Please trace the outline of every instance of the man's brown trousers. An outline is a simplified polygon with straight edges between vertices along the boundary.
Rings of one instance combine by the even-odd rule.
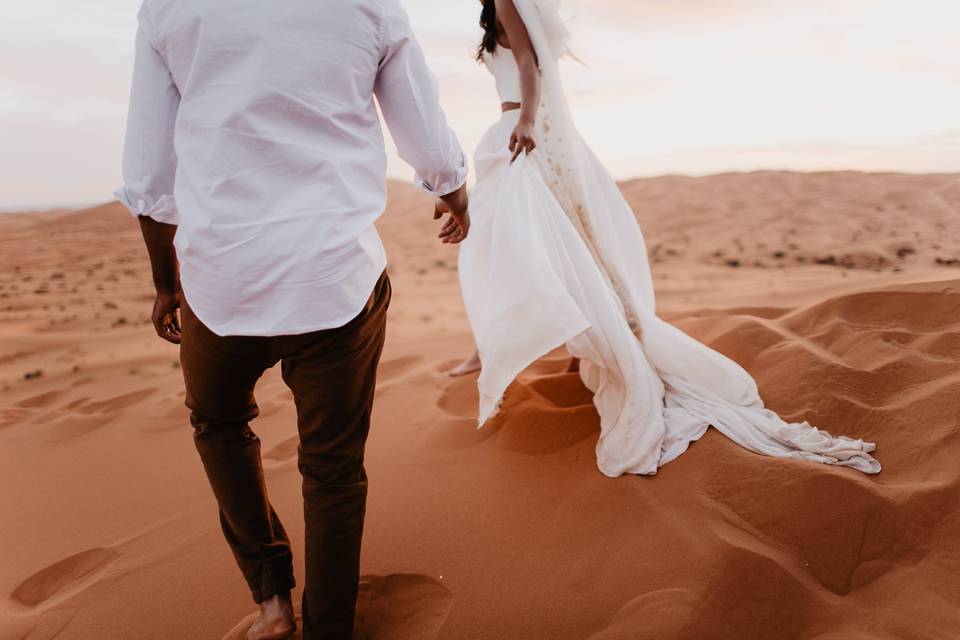
[[[359,582],[359,562],[367,489],[364,454],[375,388],[376,372],[384,341],[386,314],[392,292],[385,271],[361,313],[343,327],[297,335],[269,337],[219,336],[208,330],[183,301],[181,360],[196,444],[218,504],[221,527],[257,603],[294,587],[291,550],[286,533],[267,496],[260,456],[260,441],[248,425],[258,414],[253,388],[262,374],[279,362],[284,380],[293,393],[297,410],[300,441],[298,461],[303,480],[305,532],[305,586],[302,605],[304,637],[309,640],[350,640]]]

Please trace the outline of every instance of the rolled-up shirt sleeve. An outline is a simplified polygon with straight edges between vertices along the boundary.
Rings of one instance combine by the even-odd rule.
[[[180,94],[162,56],[152,44],[148,10],[145,5],[139,13],[139,25],[136,40],[134,68],[123,157],[123,185],[113,193],[134,216],[147,216],[166,224],[177,224],[178,216],[173,191],[177,162],[174,144],[174,131],[180,100]]]
[[[383,20],[381,31],[382,57],[375,86],[375,92],[381,111],[402,159],[413,167],[416,173],[415,181],[419,187],[436,195],[445,195],[457,190],[466,181],[468,170],[467,160],[454,133],[450,128],[440,104],[436,79],[428,67],[423,52],[412,31],[407,14],[397,0],[384,0],[382,4]]]

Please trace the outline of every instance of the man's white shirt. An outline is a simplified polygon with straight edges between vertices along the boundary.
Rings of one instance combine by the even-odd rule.
[[[116,194],[132,213],[179,226],[175,241],[183,293],[199,319],[218,335],[287,335],[343,326],[360,312],[387,262],[374,222],[386,207],[386,155],[375,98],[403,159],[415,168],[417,184],[436,195],[451,193],[466,181],[467,161],[440,107],[436,83],[399,0],[145,0],[140,11],[133,82],[123,163],[124,185]]]

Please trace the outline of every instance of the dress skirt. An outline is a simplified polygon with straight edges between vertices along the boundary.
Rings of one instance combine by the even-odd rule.
[[[537,150],[510,163],[508,141],[521,111],[513,110],[504,113],[481,139],[474,157],[477,179],[471,195],[472,230],[460,247],[459,274],[463,299],[481,359],[479,425],[497,413],[507,388],[520,372],[551,350],[565,345],[572,355],[581,359],[580,376],[593,395],[601,426],[596,449],[598,469],[608,476],[657,473],[658,468],[680,455],[712,425],[743,447],[761,454],[853,467],[868,474],[880,471],[880,463],[868,454],[876,445],[859,439],[831,435],[806,423],[788,423],[762,405],[754,379],[741,366],[657,317],[652,308],[627,304],[612,272],[650,279],[640,229],[629,241],[640,246],[628,257],[623,250],[604,250],[607,245],[586,233],[571,206],[562,206],[562,170]],[[584,143],[582,151],[597,179],[591,182],[592,200],[611,203],[611,210],[617,225],[637,224],[614,181]]]

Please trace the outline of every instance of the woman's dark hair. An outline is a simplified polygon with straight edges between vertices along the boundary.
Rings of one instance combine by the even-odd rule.
[[[476,58],[478,62],[482,62],[483,58],[485,52],[493,53],[498,45],[500,33],[496,13],[495,0],[484,0],[480,20],[479,22],[484,31],[484,35],[481,43],[478,49]]]

